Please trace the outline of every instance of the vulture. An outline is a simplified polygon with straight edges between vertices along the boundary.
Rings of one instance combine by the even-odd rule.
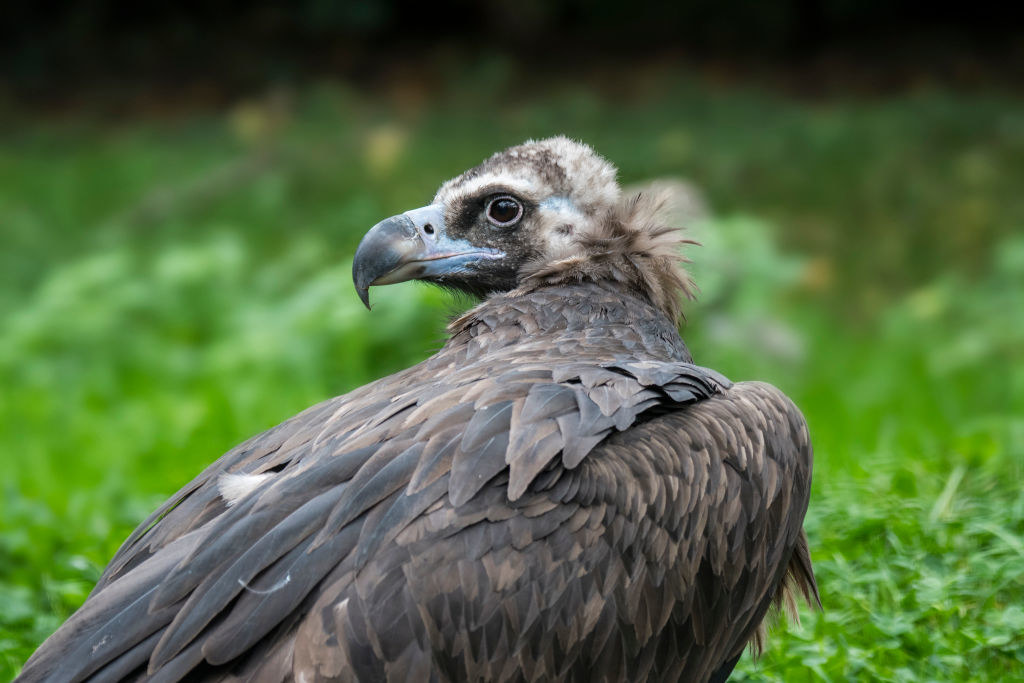
[[[664,219],[665,202],[654,196],[623,194],[612,165],[583,143],[558,137],[512,146],[442,185],[430,205],[381,221],[364,236],[352,261],[355,290],[369,307],[368,287],[418,279],[472,295],[480,301],[450,323],[443,348],[419,364],[313,407],[228,451],[144,520],[121,546],[85,603],[29,658],[17,681],[471,681],[725,681],[747,646],[760,647],[766,617],[800,597],[820,607],[803,524],[810,493],[812,451],[805,419],[783,392],[762,382],[737,382],[694,363],[677,329],[681,300],[693,291],[680,251],[684,236]]]

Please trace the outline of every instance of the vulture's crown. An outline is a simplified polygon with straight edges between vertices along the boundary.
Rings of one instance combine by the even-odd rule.
[[[691,291],[678,254],[682,234],[662,223],[658,198],[621,195],[613,167],[583,144],[557,137],[510,148],[442,185],[431,204],[382,221],[362,240],[352,264],[356,290],[367,305],[369,287],[418,278],[479,296],[483,301],[452,325],[444,348],[415,366],[314,406],[225,453],[142,522],[112,559],[89,598],[29,659],[18,681],[531,681],[725,681],[748,643],[758,645],[768,610],[788,604],[791,589],[816,604],[817,592],[802,523],[810,495],[811,449],[807,427],[798,409],[776,388],[757,382],[735,382],[694,363],[676,327],[679,299]]]

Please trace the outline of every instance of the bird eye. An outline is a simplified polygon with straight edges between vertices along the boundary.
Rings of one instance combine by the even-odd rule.
[[[523,207],[517,200],[509,196],[499,196],[490,200],[487,206],[486,212],[488,220],[493,224],[500,227],[505,227],[511,225],[519,220],[523,214]]]

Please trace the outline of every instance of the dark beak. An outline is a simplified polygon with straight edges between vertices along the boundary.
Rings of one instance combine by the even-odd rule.
[[[356,290],[364,305],[370,308],[368,290],[370,286],[390,284],[416,279],[440,279],[458,272],[464,272],[480,259],[498,259],[504,255],[495,250],[475,246],[464,240],[453,240],[448,237],[444,219],[444,207],[438,203],[386,219],[373,227],[364,237],[358,247],[353,262],[353,278]]]

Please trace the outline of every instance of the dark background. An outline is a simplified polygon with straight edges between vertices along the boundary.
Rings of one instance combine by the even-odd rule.
[[[636,3],[611,0],[541,0],[434,3],[427,2],[298,0],[294,2],[206,2],[144,3],[110,0],[87,0],[70,3],[10,3],[0,26],[0,50],[7,96],[21,102],[58,103],[110,93],[129,105],[131,98],[190,95],[193,100],[220,100],[279,81],[296,82],[330,76],[371,88],[398,69],[442,78],[469,58],[501,55],[542,81],[556,74],[667,60],[719,71],[724,77],[767,77],[801,92],[890,91],[930,81],[970,87],[995,83],[1017,88],[1022,84],[1024,56],[1018,13],[1007,4],[818,0]]]

